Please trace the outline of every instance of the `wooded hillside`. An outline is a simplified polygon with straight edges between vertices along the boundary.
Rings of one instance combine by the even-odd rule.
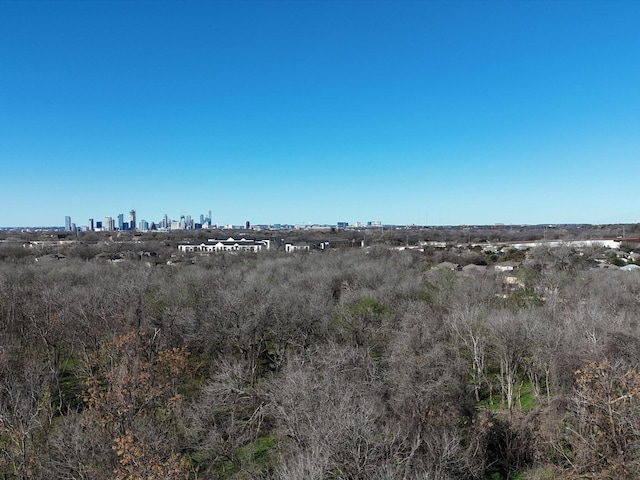
[[[383,247],[297,253],[224,254],[177,258],[173,266],[132,255],[114,263],[107,248],[93,246],[38,260],[16,247],[4,248],[0,263],[0,471],[4,479],[465,479],[636,478],[640,476],[640,273],[592,268],[601,250],[537,249],[512,256],[519,264],[510,279],[490,266],[505,259],[476,252],[442,251],[394,251]],[[488,265],[474,272],[433,267],[443,261]]]

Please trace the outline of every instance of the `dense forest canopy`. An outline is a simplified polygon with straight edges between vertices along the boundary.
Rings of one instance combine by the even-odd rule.
[[[471,245],[477,232],[462,229],[446,248],[393,249],[422,240],[448,240],[420,232],[334,232],[341,248],[287,254],[277,249],[261,253],[180,255],[175,247],[187,234],[148,234],[119,239],[89,232],[68,242],[33,245],[35,233],[5,234],[0,249],[0,471],[5,479],[61,478],[86,479],[463,479],[634,478],[640,476],[640,273],[616,268],[637,262],[631,243],[616,252],[597,247],[486,251]],[[215,237],[212,232],[195,232],[187,239]],[[300,242],[320,237],[298,232]],[[471,239],[465,248],[453,244]]]

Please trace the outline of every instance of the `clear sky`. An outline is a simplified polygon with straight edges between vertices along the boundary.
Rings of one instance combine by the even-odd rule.
[[[379,221],[398,224],[639,223],[640,217],[640,1],[309,1],[106,1],[0,0],[0,226],[64,225],[65,214],[79,225],[135,210],[139,220],[158,221],[164,213],[175,219],[183,213],[198,217],[211,208],[216,224],[322,223]]]

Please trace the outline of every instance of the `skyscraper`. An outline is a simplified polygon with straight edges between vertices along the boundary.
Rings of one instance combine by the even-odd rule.
[[[65,230],[67,231],[71,231],[72,229],[71,217],[69,216],[65,216]]]
[[[119,215],[118,213],[118,220],[117,227],[118,225],[118,230],[123,230],[124,228],[124,216],[121,212]]]
[[[95,219],[91,218],[89,220],[89,226],[88,226],[90,231],[93,231],[94,229],[94,220]]]
[[[129,229],[134,230],[136,227],[136,212],[133,208],[129,213]]]

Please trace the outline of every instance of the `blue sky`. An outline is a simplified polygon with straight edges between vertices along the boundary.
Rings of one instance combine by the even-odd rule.
[[[367,222],[431,224],[613,223],[640,222],[640,2],[634,1],[273,1],[36,1],[0,0],[0,226],[63,225],[66,214],[78,225],[137,209],[139,219],[158,221],[165,212],[174,219],[183,214],[198,216],[211,208],[214,222],[226,224]]]

